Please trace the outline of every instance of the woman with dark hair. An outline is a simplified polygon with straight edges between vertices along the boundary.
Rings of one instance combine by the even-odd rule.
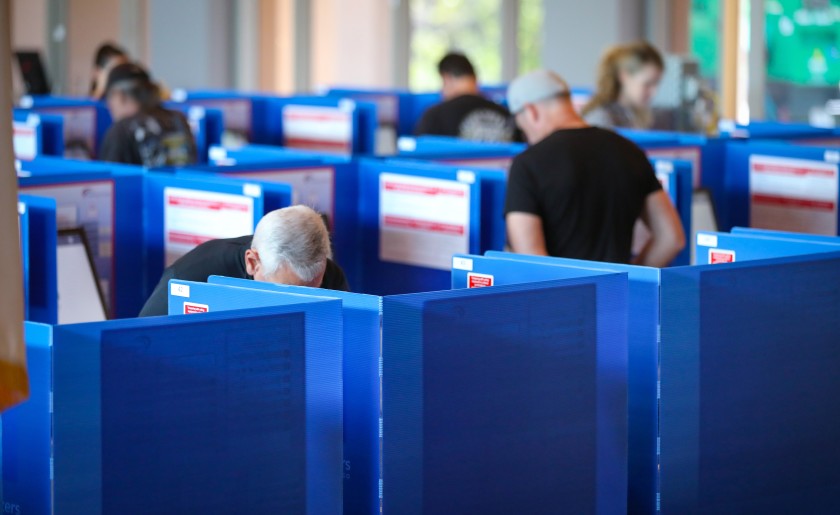
[[[180,112],[164,108],[161,101],[159,88],[151,79],[146,70],[134,63],[125,63],[114,67],[109,73],[105,89],[105,100],[114,123],[105,134],[100,151],[100,160],[142,165],[148,167],[185,165],[196,162],[196,146],[186,117]]]
[[[92,80],[90,92],[90,96],[96,99],[102,99],[105,92],[105,87],[110,70],[117,65],[129,62],[129,57],[126,51],[112,43],[102,43],[96,51],[94,58],[92,74]]]
[[[594,96],[584,108],[582,113],[588,124],[606,127],[622,127],[642,129],[652,128],[653,120],[650,105],[664,71],[664,61],[658,50],[649,43],[643,41],[614,47],[603,56],[600,64],[596,91]]]

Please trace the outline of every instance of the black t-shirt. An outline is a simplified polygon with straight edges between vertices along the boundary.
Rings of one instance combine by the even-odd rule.
[[[504,142],[519,141],[515,124],[509,112],[502,106],[480,96],[468,94],[453,98],[430,108],[424,113],[415,130],[415,135],[434,135],[456,137],[473,141]]]
[[[611,131],[594,127],[556,131],[515,158],[511,166],[507,190],[505,213],[520,212],[535,214],[542,219],[547,251],[551,256],[613,262],[626,263],[630,261],[633,229],[636,221],[641,213],[647,196],[661,188],[651,164],[644,152],[632,142]]]
[[[245,259],[245,251],[251,248],[252,235],[235,238],[212,240],[198,246],[180,258],[165,270],[158,284],[141,311],[139,317],[166,315],[168,311],[168,283],[170,279],[177,279],[198,282],[206,282],[211,275],[245,279],[254,279],[246,272]],[[329,259],[320,288],[343,291],[349,291],[349,285],[341,267]]]
[[[161,108],[157,108],[116,122],[106,132],[99,155],[100,160],[106,161],[142,165],[148,167],[187,165],[196,162],[197,149],[187,119],[182,113]]]

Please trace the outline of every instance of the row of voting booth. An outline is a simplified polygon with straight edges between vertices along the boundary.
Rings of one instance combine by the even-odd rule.
[[[839,509],[836,432],[840,418],[832,402],[838,388],[839,239],[740,228],[730,233],[700,233],[704,257],[729,252],[737,261],[662,269],[497,253],[453,255],[450,289],[381,297],[214,277],[207,283],[170,281],[169,317],[52,326],[28,321],[26,330],[33,399],[2,415],[4,499],[25,513],[62,512],[74,513],[213,510],[228,503],[250,512],[377,513],[381,503],[385,513],[559,512],[832,512]]]
[[[15,113],[16,129],[34,138],[34,157],[21,159],[17,172],[32,399],[2,415],[2,493],[5,511],[25,513],[243,512],[266,513],[562,513],[837,512],[840,508],[837,433],[840,417],[832,402],[840,390],[836,343],[840,328],[840,243],[837,206],[840,136],[830,130],[759,123],[715,137],[624,131],[647,152],[694,245],[666,269],[506,254],[503,211],[508,168],[524,145],[475,143],[428,137],[402,139],[391,156],[374,155],[375,127],[393,123],[401,136],[417,99],[387,91],[337,90],[300,104],[227,92],[187,92],[172,98],[192,117],[202,115],[209,139],[202,163],[181,169],[153,169],[48,156],[69,141],[66,116],[33,107]],[[345,269],[353,294],[211,276],[209,283],[169,282],[169,317],[134,319],[166,266],[204,240],[247,235],[267,211],[302,202],[321,212],[331,232],[335,259]],[[341,157],[306,142],[307,134],[338,134],[337,120],[323,109],[344,110],[369,136],[344,140]],[[714,225],[696,216],[698,187],[714,200]],[[238,138],[251,143],[237,148],[213,144]]]

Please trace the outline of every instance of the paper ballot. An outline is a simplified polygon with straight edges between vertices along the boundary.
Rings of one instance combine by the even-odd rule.
[[[819,161],[784,158],[768,156],[754,155],[750,157],[750,227],[826,235],[837,235],[838,204],[838,164]]]
[[[456,181],[383,173],[380,177],[380,260],[389,262],[413,265],[443,270],[450,270],[452,255],[469,251],[470,196],[469,185]]]
[[[166,187],[164,191],[164,229],[166,266],[169,266],[196,246],[212,239],[237,237],[249,234],[254,230],[254,199],[248,196]]]

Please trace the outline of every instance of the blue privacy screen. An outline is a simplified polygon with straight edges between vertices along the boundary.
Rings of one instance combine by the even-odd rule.
[[[661,417],[661,510],[666,513],[840,513],[840,447],[837,436],[840,420],[837,399],[840,394],[840,349],[837,342],[840,334],[840,252],[662,271]]]
[[[281,285],[250,280],[212,276],[207,280],[212,284],[203,286],[210,288],[225,285],[251,289],[251,295],[219,298],[213,303],[223,310],[226,303],[232,304],[278,302],[259,294],[282,292],[319,298],[337,298],[342,300],[343,325],[344,455],[344,512],[350,514],[370,514],[379,512],[379,482],[380,476],[379,441],[380,393],[379,373],[381,330],[381,298],[362,294],[296,286]]]
[[[509,286],[385,297],[383,308],[383,500],[385,513],[413,514],[428,513],[626,513],[627,451],[627,421],[626,334],[627,276],[625,274]]]
[[[248,513],[337,513],[341,508],[341,318],[339,301],[327,300],[307,304],[185,316],[55,327],[54,338],[54,401],[55,511],[63,513],[211,513],[226,505]]]

